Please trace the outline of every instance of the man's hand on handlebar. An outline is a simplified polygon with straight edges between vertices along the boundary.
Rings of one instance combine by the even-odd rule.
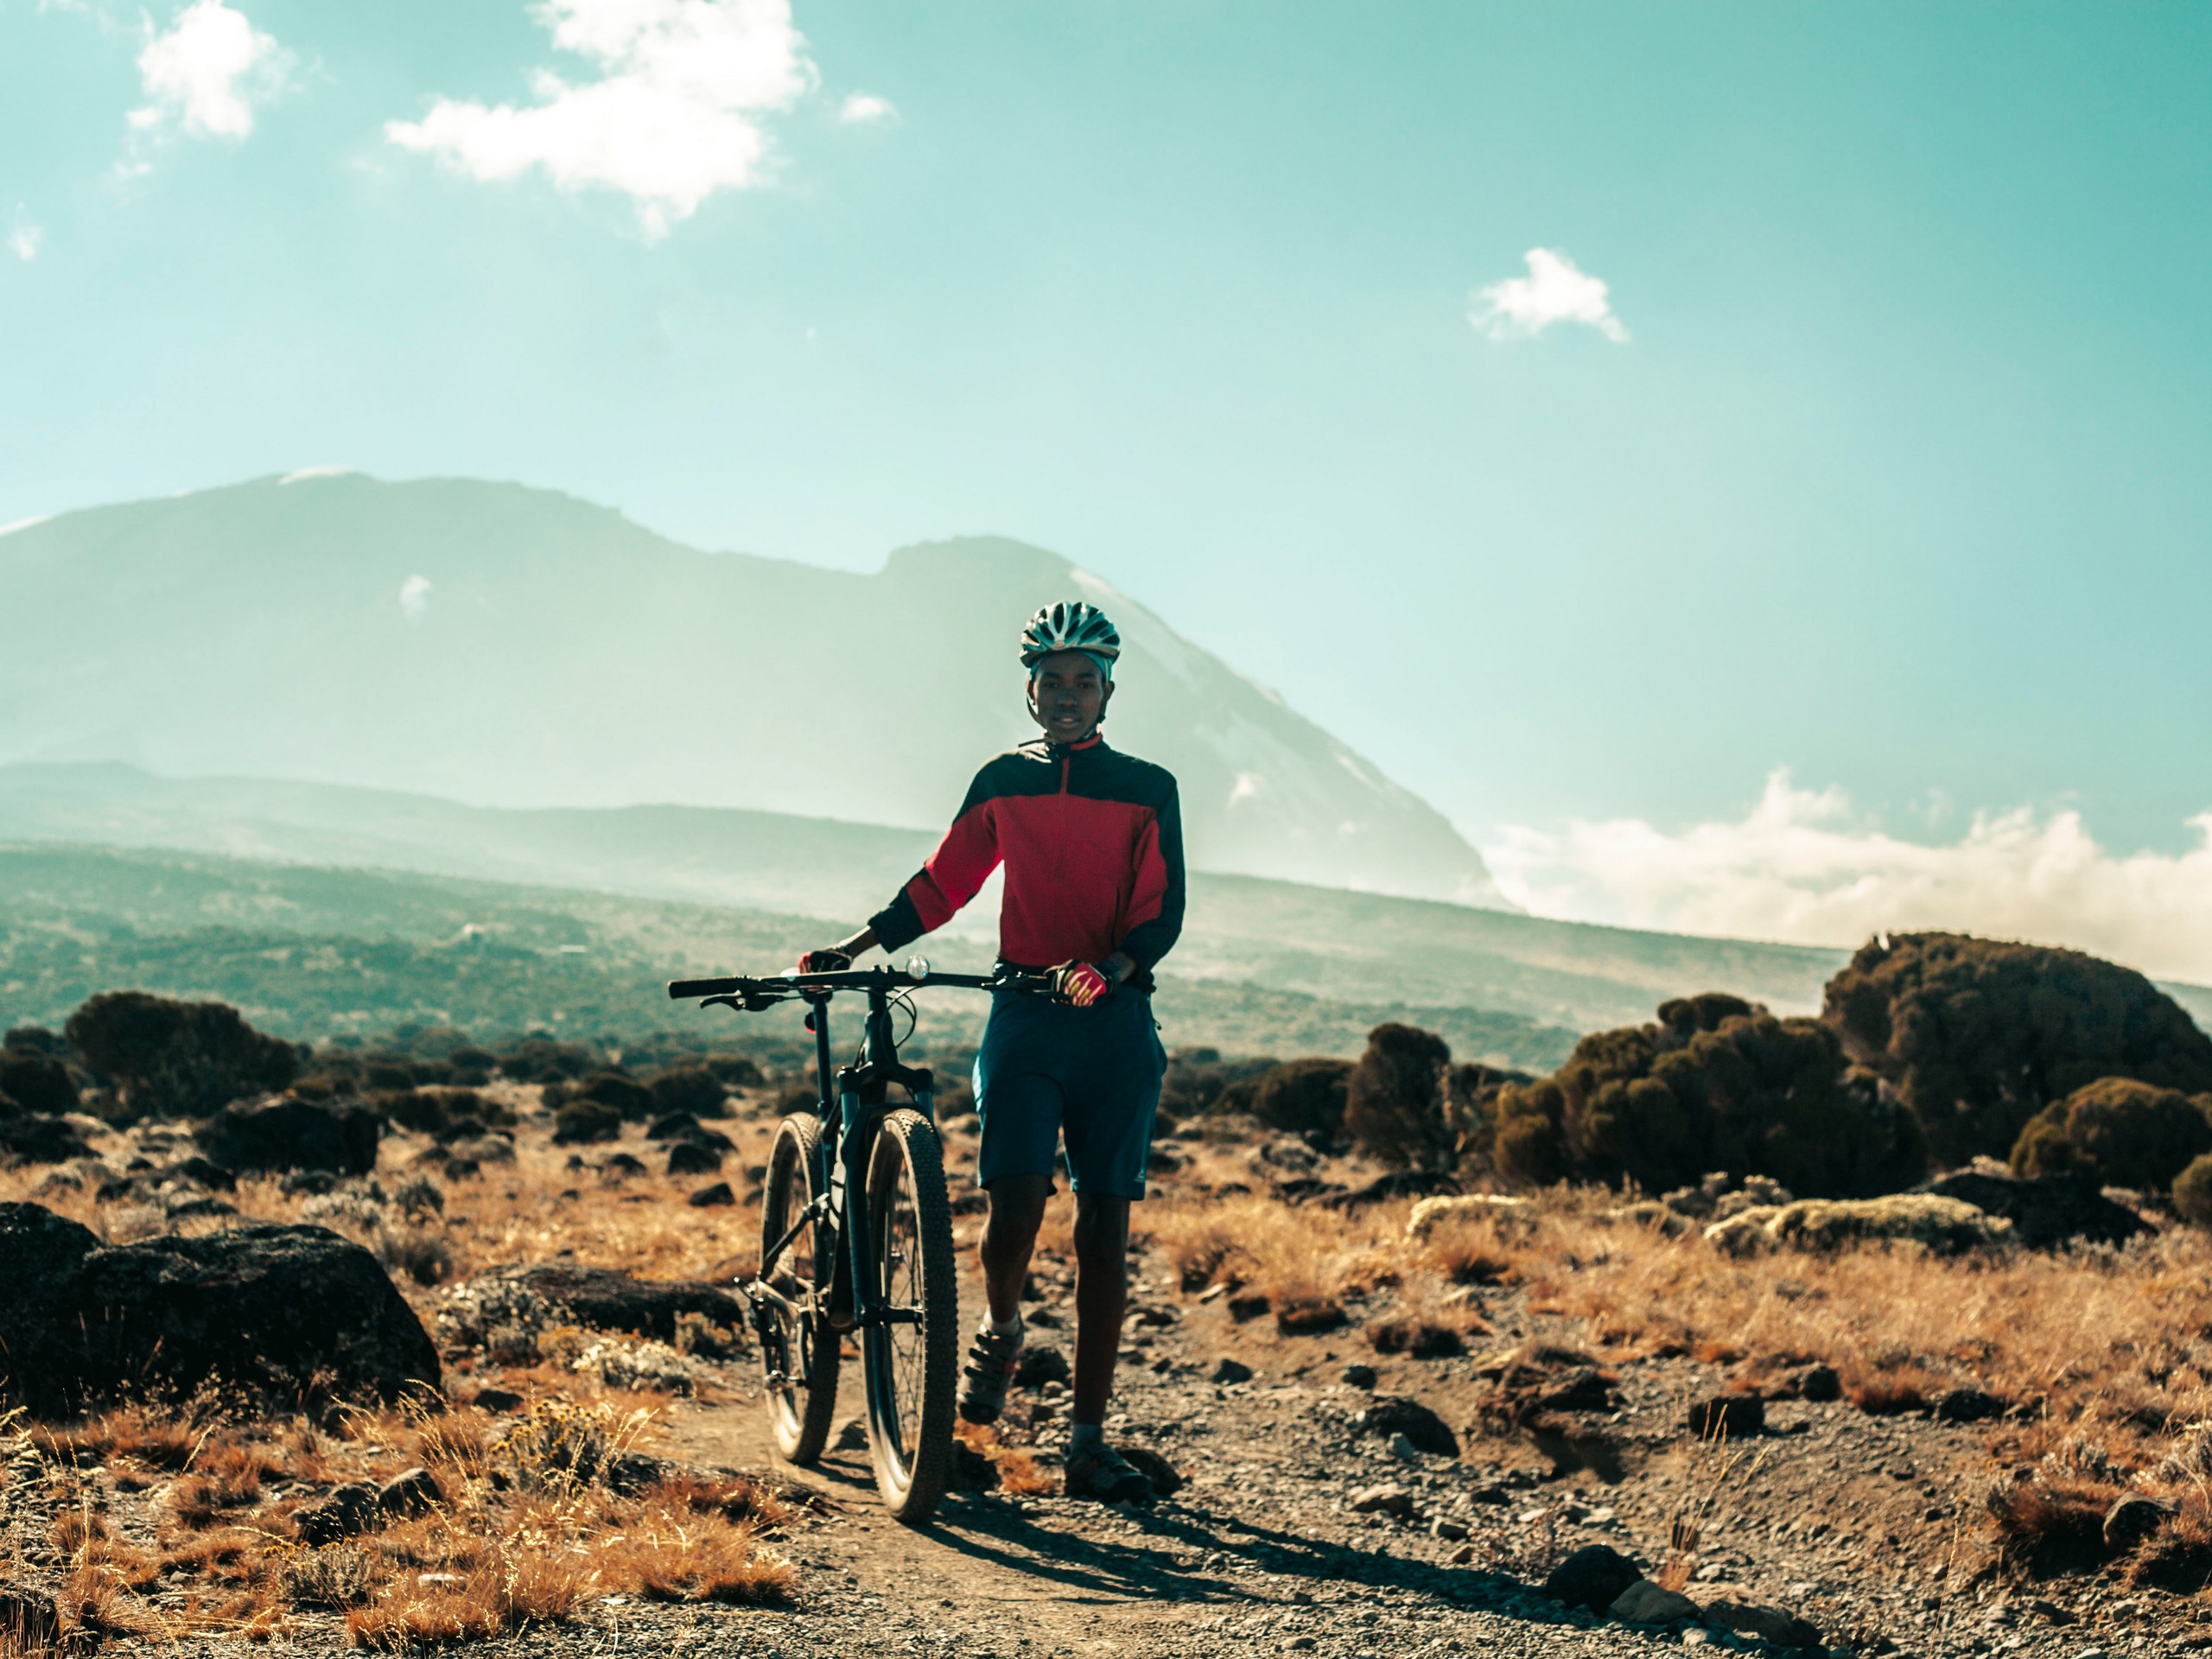
[[[865,927],[846,939],[831,945],[802,952],[798,960],[797,971],[802,974],[842,972],[850,969],[855,959],[877,944],[872,928]]]
[[[1097,964],[1073,960],[1050,969],[1046,976],[1058,999],[1077,1007],[1088,1007],[1111,996],[1135,966],[1128,958],[1117,953]]]

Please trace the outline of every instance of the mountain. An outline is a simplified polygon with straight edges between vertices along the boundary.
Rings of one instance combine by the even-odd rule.
[[[362,867],[611,893],[820,919],[841,931],[881,903],[930,849],[926,832],[709,808],[499,809],[356,787],[237,779],[162,779],[118,764],[0,766],[0,842],[99,843],[303,865]],[[1789,1013],[1809,1011],[1847,952],[1564,923],[1459,906],[1202,872],[1193,874],[1185,936],[1166,966],[1181,980],[1256,985],[1338,1002],[1482,1010],[1576,1031],[1647,1019],[1659,1001],[1689,990],[1730,989]],[[989,890],[924,949],[939,961],[986,957],[995,941],[995,892]],[[117,914],[137,918],[136,899]]]
[[[1022,619],[1052,599],[1084,596],[1109,610],[1126,641],[1110,738],[1178,773],[1192,868],[1510,909],[1476,853],[1433,809],[1099,577],[1040,549],[992,537],[902,548],[874,575],[680,546],[597,506],[552,492],[469,480],[388,481],[323,471],[67,514],[0,534],[0,612],[12,620],[0,671],[0,760],[126,760],[170,775],[249,774],[408,791],[505,808],[609,807],[660,801],[940,830],[981,760],[1029,734],[1013,645]]]

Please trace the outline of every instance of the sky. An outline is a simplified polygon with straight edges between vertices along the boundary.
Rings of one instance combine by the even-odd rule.
[[[1355,9],[1287,0],[959,0],[931,8],[772,0],[0,0],[0,522],[315,465],[519,480],[601,500],[677,539],[866,569],[898,544],[963,532],[1020,536],[1093,567],[1438,804],[1539,910],[1713,931],[1843,938],[1883,918],[2077,936],[2123,895],[2133,939],[2212,913],[2212,12],[2199,4],[1403,4]]]

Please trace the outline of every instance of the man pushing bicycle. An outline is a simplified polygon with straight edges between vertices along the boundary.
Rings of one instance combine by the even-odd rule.
[[[1020,636],[1029,711],[1045,734],[984,766],[939,847],[892,902],[849,939],[800,957],[801,972],[839,971],[874,945],[893,952],[949,921],[1004,864],[1000,957],[1005,967],[1050,978],[1056,1000],[996,992],[975,1067],[975,1090],[982,1127],[976,1178],[991,1200],[981,1253],[988,1308],[969,1348],[957,1409],[971,1423],[997,1419],[1024,1339],[1020,1297],[1053,1181],[1055,1146],[1064,1140],[1075,1206],[1077,1325],[1065,1492],[1111,1503],[1148,1498],[1150,1483],[1103,1439],[1126,1303],[1128,1205],[1144,1196],[1149,1144],[1166,1061],[1150,1010],[1151,970],[1178,939],[1185,906],[1185,879],[1176,782],[1166,770],[1108,747],[1099,730],[1113,694],[1120,637],[1102,611],[1078,601],[1039,608]]]

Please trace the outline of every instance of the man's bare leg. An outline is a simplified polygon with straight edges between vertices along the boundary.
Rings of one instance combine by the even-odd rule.
[[[1022,1294],[1038,1235],[1052,1188],[1049,1176],[1007,1176],[992,1182],[988,1189],[990,1206],[979,1252],[991,1319],[995,1325],[1008,1329],[1020,1316]]]
[[[1071,1421],[1077,1427],[1103,1425],[1111,1392],[1127,1300],[1127,1245],[1130,1202],[1128,1198],[1077,1194],[1074,1235],[1077,1269],[1076,1294],[1077,1318]]]

